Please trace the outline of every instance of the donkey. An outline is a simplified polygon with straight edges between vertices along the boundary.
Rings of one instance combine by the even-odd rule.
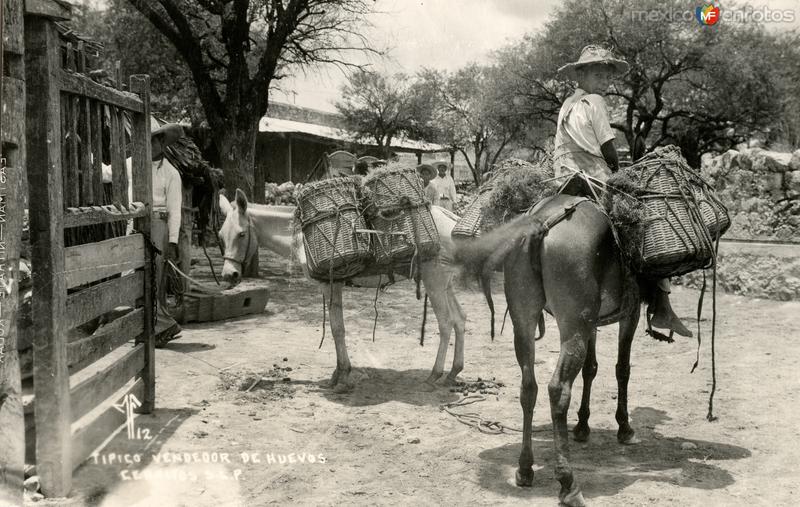
[[[636,278],[621,259],[608,219],[593,203],[581,197],[558,195],[541,201],[532,211],[481,237],[481,243],[457,244],[456,260],[482,276],[484,283],[488,274],[502,264],[504,272],[505,293],[513,326],[516,357],[522,372],[520,399],[523,412],[523,441],[516,478],[517,486],[531,486],[533,481],[532,417],[538,391],[534,368],[536,327],[544,309],[555,317],[560,332],[560,353],[556,368],[548,386],[556,454],[555,475],[561,486],[559,497],[563,504],[574,507],[583,506],[585,502],[568,460],[567,414],[574,379],[582,369],[583,389],[577,424],[572,431],[577,442],[589,438],[590,393],[597,370],[596,350],[596,327],[619,322],[618,355],[616,374],[618,389],[616,420],[619,426],[617,440],[623,444],[639,443],[629,423],[627,401],[631,344],[639,320],[640,304],[646,293],[640,290]],[[490,290],[485,286],[484,291],[490,297]]]
[[[219,232],[219,237],[224,249],[223,279],[231,283],[238,283],[243,276],[257,276],[258,248],[263,246],[287,258],[296,259],[309,279],[302,232],[292,233],[295,206],[269,206],[249,203],[244,193],[237,188],[234,204],[230,202],[220,193],[220,210],[225,216],[225,220]],[[436,381],[442,377],[451,331],[455,331],[455,349],[452,367],[445,379],[445,383],[454,383],[464,364],[464,343],[466,314],[455,297],[454,282],[458,270],[451,260],[455,247],[449,236],[458,217],[448,211],[433,205],[431,211],[440,239],[441,248],[437,257],[420,264],[421,278],[438,322],[440,341],[434,366],[430,375],[421,385],[421,390],[434,391]],[[342,282],[327,283],[315,281],[329,303],[330,321],[337,357],[337,365],[329,384],[337,392],[345,392],[352,387],[349,377],[351,370],[345,339],[345,328],[342,306]]]

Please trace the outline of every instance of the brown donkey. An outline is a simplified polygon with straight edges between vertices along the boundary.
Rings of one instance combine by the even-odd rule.
[[[516,483],[520,486],[531,486],[533,479],[532,418],[538,392],[534,369],[536,328],[544,309],[555,317],[560,333],[560,354],[554,374],[548,385],[556,454],[555,475],[561,486],[559,497],[562,503],[571,506],[582,506],[586,503],[569,464],[567,417],[573,382],[579,371],[583,371],[583,390],[577,425],[573,431],[575,440],[584,441],[589,437],[590,394],[597,367],[595,350],[597,326],[619,322],[618,361],[616,368],[618,391],[616,418],[619,425],[617,437],[620,443],[629,444],[637,442],[629,422],[627,402],[631,343],[639,320],[640,290],[635,278],[621,260],[608,219],[592,202],[580,197],[558,195],[543,201],[529,213],[481,237],[480,242],[460,243],[456,256],[459,262],[482,275],[485,293],[491,297],[486,282],[496,266],[503,265],[506,297],[513,325],[516,357],[522,371],[520,399],[523,411],[523,438]]]

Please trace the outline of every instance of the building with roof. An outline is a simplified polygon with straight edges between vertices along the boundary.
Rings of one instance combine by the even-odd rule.
[[[337,114],[271,101],[268,113],[259,123],[259,131],[256,144],[256,162],[257,170],[266,182],[282,182],[287,181],[302,182],[321,178],[324,174],[324,162],[326,155],[338,150],[346,150],[359,156],[366,155],[380,156],[379,146],[358,139],[356,135],[345,128],[343,118]],[[449,149],[444,146],[417,140],[400,138],[392,142],[391,151],[401,158],[408,158],[410,163],[419,163],[424,155],[450,159]]]

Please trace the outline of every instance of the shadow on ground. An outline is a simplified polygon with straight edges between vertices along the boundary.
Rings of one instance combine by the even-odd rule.
[[[396,401],[412,405],[421,406],[426,405],[435,406],[460,399],[458,394],[449,392],[449,387],[437,383],[436,391],[430,392],[422,391],[421,386],[430,374],[430,370],[417,369],[405,370],[398,370],[382,368],[354,368],[351,374],[351,380],[355,385],[349,393],[337,394],[331,389],[327,388],[327,380],[319,383],[320,393],[332,402],[351,407],[371,406]]]
[[[586,498],[613,496],[638,481],[664,482],[680,486],[707,490],[724,488],[734,483],[733,477],[728,471],[709,461],[745,459],[751,456],[750,450],[726,443],[666,437],[651,429],[670,419],[664,411],[647,407],[633,409],[632,418],[636,423],[635,429],[642,443],[632,446],[622,446],[616,442],[616,429],[593,429],[589,441],[585,443],[570,441],[570,461]],[[479,481],[482,487],[501,494],[518,498],[557,497],[559,486],[554,479],[553,467],[555,463],[551,425],[534,426],[533,442],[535,478],[533,488],[516,488],[513,480],[522,443],[506,445],[481,452],[479,456],[482,460],[479,473]],[[696,448],[684,451],[681,446],[690,441]]]

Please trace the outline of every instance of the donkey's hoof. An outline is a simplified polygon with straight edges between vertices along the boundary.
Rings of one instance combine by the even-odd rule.
[[[445,378],[442,383],[447,386],[453,386],[457,384],[458,383],[457,374],[448,374]]]
[[[523,471],[522,469],[517,469],[516,474],[516,485],[519,487],[531,487],[533,483],[534,473],[532,469],[528,469]]]
[[[581,491],[577,484],[577,482],[573,481],[572,485],[568,491],[562,490],[559,495],[560,503],[561,505],[569,507],[586,507],[586,503]]]
[[[578,442],[584,442],[588,441],[590,433],[590,427],[586,424],[580,424],[580,423],[573,428],[573,432],[574,440]]]
[[[429,376],[424,382],[424,384],[434,385],[436,381],[440,379],[443,374],[443,372],[438,373],[434,372],[432,372]]]
[[[635,445],[641,443],[641,440],[637,437],[632,429],[628,428],[627,430],[620,429],[617,435],[617,439],[620,444],[627,445]]]

